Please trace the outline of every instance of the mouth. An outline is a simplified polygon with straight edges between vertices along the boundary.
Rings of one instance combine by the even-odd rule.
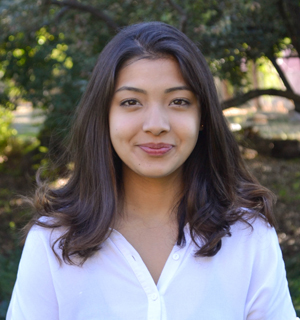
[[[159,156],[165,154],[171,150],[174,146],[174,145],[163,143],[149,143],[145,144],[141,144],[137,146],[142,149],[145,152],[150,155]]]

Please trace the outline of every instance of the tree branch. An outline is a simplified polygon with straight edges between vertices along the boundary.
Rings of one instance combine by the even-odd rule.
[[[293,91],[293,90],[290,85],[286,77],[285,76],[285,75],[279,65],[278,65],[275,57],[268,57],[272,63],[279,75],[285,86],[288,91]]]
[[[75,9],[81,11],[88,12],[94,16],[105,22],[108,27],[114,31],[116,31],[119,27],[111,18],[100,10],[94,7],[89,5],[85,5],[76,1],[66,0],[60,1],[54,0],[49,1],[50,4],[64,7],[68,7],[71,9]]]
[[[294,93],[294,92],[290,91],[286,91],[274,89],[255,89],[257,90],[252,90],[243,95],[232,98],[233,99],[226,100],[221,103],[222,109],[226,109],[235,106],[239,106],[252,99],[258,97],[262,95],[270,95],[284,97],[293,100],[295,104],[295,110],[300,113],[300,107],[299,109],[300,101],[300,95]]]
[[[47,26],[53,23],[54,22],[59,22],[59,21],[62,17],[64,15],[69,11],[70,7],[66,6],[62,8],[57,14],[54,18],[53,20],[45,22],[45,23],[37,28],[34,29],[34,31],[36,31],[40,29],[42,27]]]
[[[55,22],[58,22],[64,14],[68,11],[69,11],[70,7],[68,6],[66,6],[62,8],[57,14],[54,19]]]
[[[184,33],[186,32],[187,16],[187,15],[183,9],[177,4],[172,0],[167,0],[167,1],[174,9],[178,11],[181,16],[180,25],[180,30]]]
[[[288,92],[289,91],[294,92],[284,73],[280,67],[277,63],[276,59],[273,55],[272,57],[269,57],[269,58],[277,71],[285,86]],[[294,100],[295,108],[295,110],[300,110],[300,102]]]
[[[48,26],[54,23],[58,23],[59,21],[62,17],[64,15],[68,12],[70,8],[67,6],[65,6],[58,12],[54,18],[55,19],[49,20],[51,21],[46,21],[42,24],[38,26],[34,26],[34,27],[29,29],[29,33],[28,31],[27,34],[29,36],[35,37],[35,33],[43,27]],[[49,4],[46,2],[45,0],[45,4]],[[31,34],[34,33],[34,35]]]

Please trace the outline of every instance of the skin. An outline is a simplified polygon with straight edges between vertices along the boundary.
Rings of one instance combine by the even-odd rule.
[[[132,61],[121,69],[118,75],[109,115],[110,136],[113,147],[123,163],[123,176],[125,195],[124,208],[115,228],[131,243],[141,256],[156,283],[163,267],[177,239],[177,223],[173,208],[182,190],[182,166],[193,150],[197,141],[200,128],[200,109],[196,96],[189,88],[183,78],[177,61],[172,57],[156,59],[143,59]]]

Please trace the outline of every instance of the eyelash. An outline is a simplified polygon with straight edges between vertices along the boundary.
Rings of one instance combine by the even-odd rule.
[[[135,106],[138,101],[135,99],[127,99],[123,101],[122,101],[120,105],[123,106],[127,107],[131,106]],[[175,104],[175,105],[184,106],[189,106],[191,104],[188,100],[179,98],[175,99],[171,102],[174,103],[176,100],[177,102],[180,101],[185,103],[181,104],[183,103],[179,104]],[[129,103],[131,102],[135,102],[135,104],[131,104]],[[127,104],[128,102],[129,104]]]
[[[131,106],[135,106],[137,104],[127,104],[127,105],[125,104],[133,101],[134,102],[139,102],[135,99],[127,99],[123,101],[122,101],[120,105],[123,106],[127,107]]]
[[[185,103],[183,104],[178,104],[181,106],[189,106],[191,104],[188,100],[179,98],[177,99],[175,99],[171,102],[180,101]]]

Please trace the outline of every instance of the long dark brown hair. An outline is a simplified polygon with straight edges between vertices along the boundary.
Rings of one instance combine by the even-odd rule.
[[[73,167],[69,174],[67,183],[59,188],[51,188],[48,183],[38,180],[38,187],[32,201],[36,213],[27,226],[27,230],[35,224],[48,228],[64,227],[65,231],[56,242],[62,250],[62,259],[68,263],[74,263],[72,257],[79,256],[82,263],[96,252],[109,235],[122,201],[122,168],[121,161],[114,151],[110,140],[108,116],[118,71],[128,60],[145,58],[150,59],[171,56],[178,61],[184,79],[198,97],[201,108],[201,121],[205,128],[200,133],[194,150],[184,165],[184,192],[176,207],[178,220],[178,245],[185,245],[183,229],[185,224],[189,222],[192,239],[198,246],[197,256],[213,256],[220,250],[223,236],[230,236],[230,226],[238,221],[244,221],[251,225],[251,220],[260,216],[273,226],[275,222],[272,212],[273,197],[271,192],[260,185],[245,167],[236,142],[224,118],[218,99],[212,75],[203,56],[197,46],[184,34],[172,26],[159,22],[149,22],[129,26],[123,29],[109,42],[100,55],[84,95],[77,110],[68,147],[69,160]],[[54,219],[40,219],[43,215]]]

